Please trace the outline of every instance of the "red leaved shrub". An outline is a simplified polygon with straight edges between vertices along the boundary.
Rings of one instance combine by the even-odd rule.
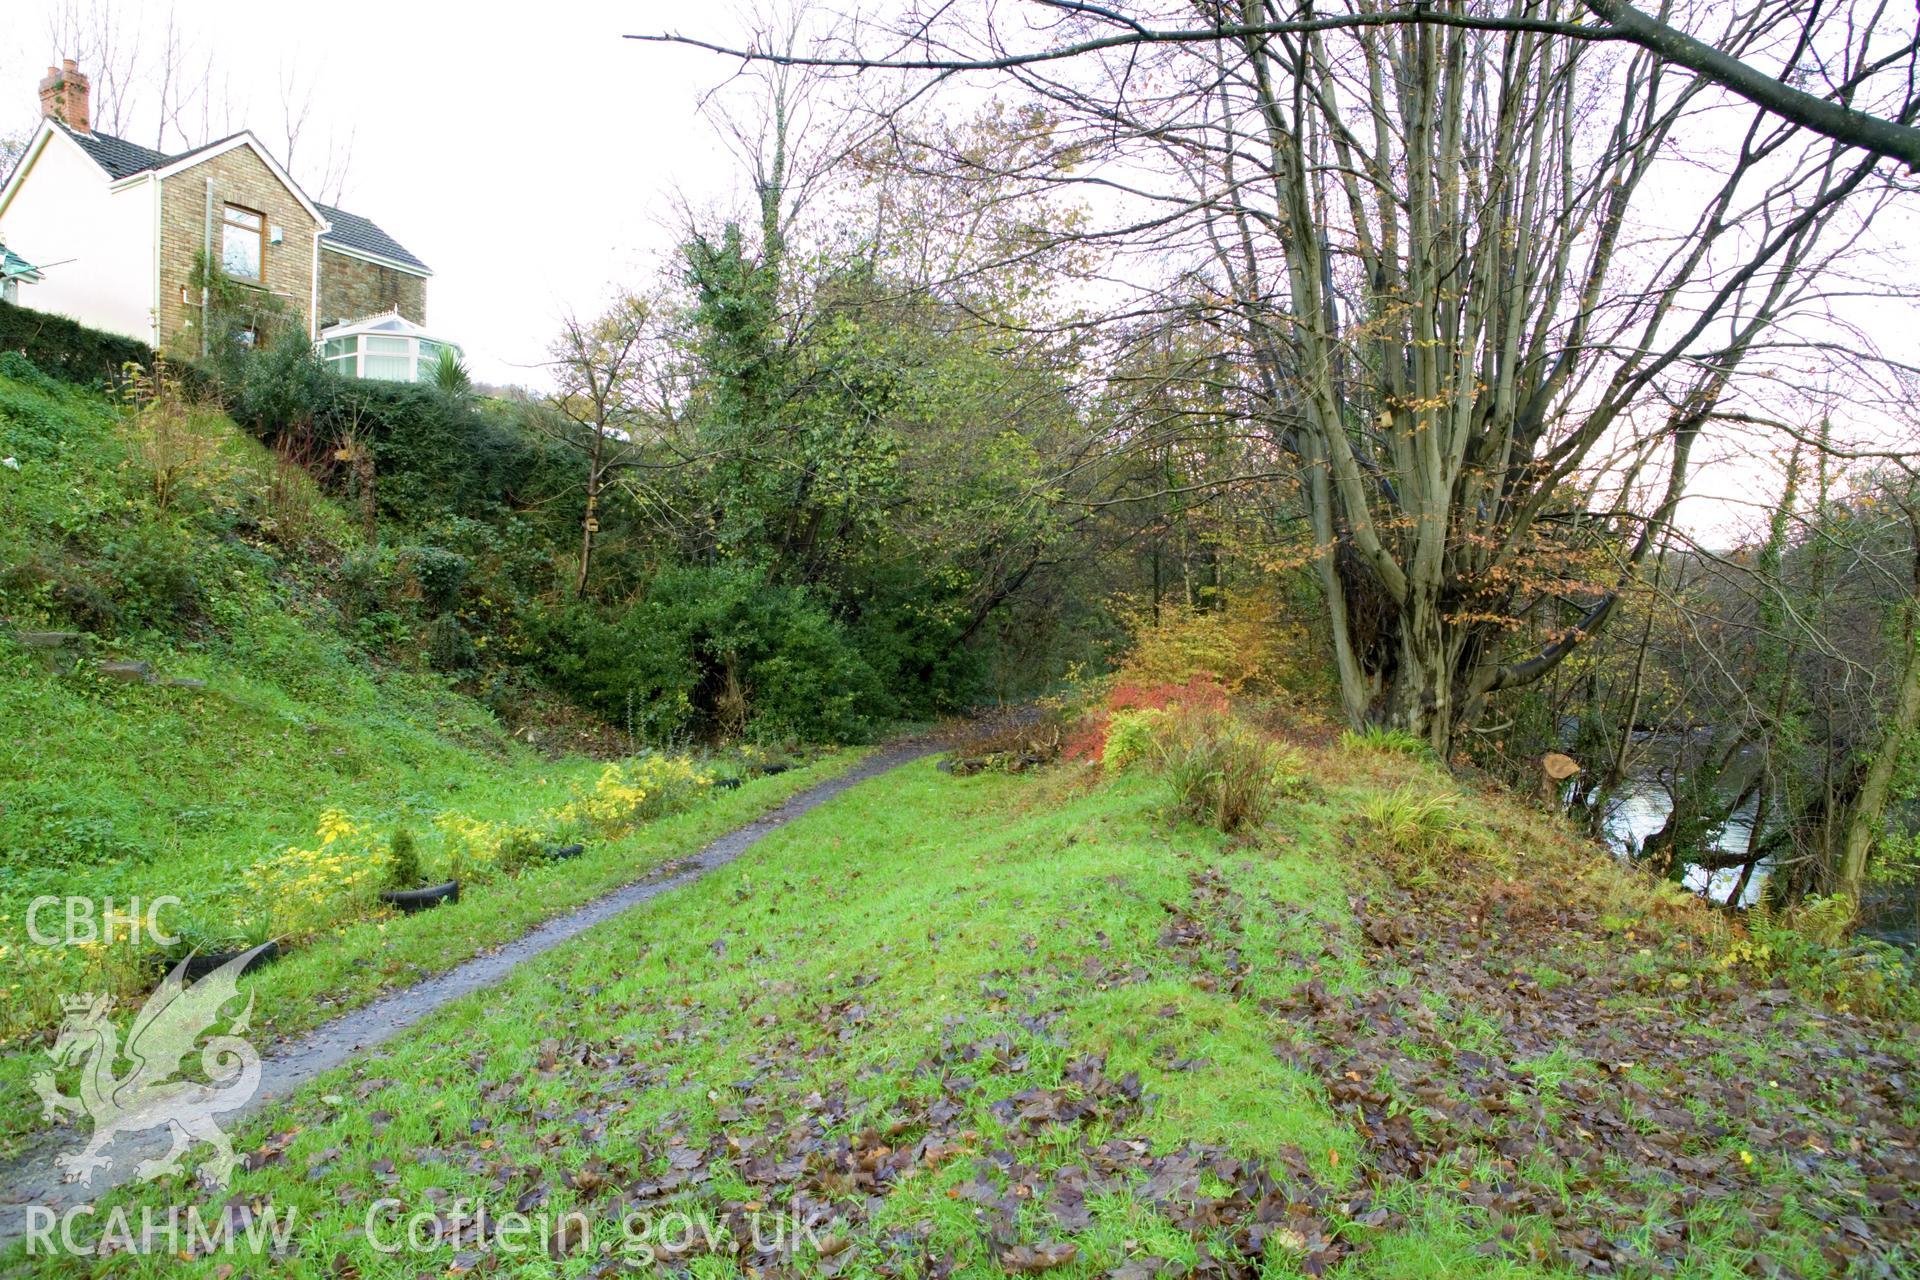
[[[1118,684],[1109,692],[1100,709],[1086,716],[1072,729],[1062,747],[1062,754],[1069,760],[1100,760],[1104,754],[1108,725],[1112,713],[1121,711],[1181,709],[1190,711],[1226,713],[1230,707],[1230,693],[1216,678],[1205,672],[1192,675],[1184,683]]]

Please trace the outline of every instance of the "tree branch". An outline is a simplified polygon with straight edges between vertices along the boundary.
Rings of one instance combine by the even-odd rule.
[[[839,69],[956,72],[1010,70],[1133,46],[1260,40],[1340,30],[1415,24],[1486,31],[1526,33],[1590,42],[1620,42],[1635,45],[1663,60],[1683,67],[1782,118],[1844,144],[1904,163],[1911,170],[1920,170],[1920,128],[1859,111],[1840,103],[1796,88],[1620,0],[1582,0],[1604,22],[1596,24],[1451,12],[1419,4],[1406,9],[1333,15],[1259,24],[1224,24],[1187,28],[1145,28],[1129,20],[1123,32],[1036,50],[979,57],[893,57],[837,56],[736,47],[674,33],[628,34],[626,38],[644,42],[680,44],[751,62]],[[1920,46],[1917,40],[1900,52],[1911,53]],[[1074,6],[1084,12],[1102,12],[1090,6]]]

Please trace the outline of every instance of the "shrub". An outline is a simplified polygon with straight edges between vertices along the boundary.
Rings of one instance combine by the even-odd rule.
[[[501,870],[513,875],[537,859],[543,853],[543,846],[539,834],[531,828],[516,826],[503,831],[495,853],[496,861]]]
[[[1303,628],[1286,620],[1286,611],[1270,594],[1257,592],[1228,596],[1223,607],[1200,607],[1163,602],[1154,610],[1135,604],[1128,622],[1130,645],[1117,673],[1122,683],[1141,685],[1183,685],[1203,675],[1232,693],[1255,688],[1271,691],[1281,687],[1302,665],[1317,666]]]
[[[1906,1019],[1920,1018],[1920,992],[1913,984],[1912,962],[1893,946],[1876,940],[1848,938],[1856,912],[1853,900],[1842,893],[1826,897],[1812,896],[1792,909],[1776,913],[1763,904],[1754,906],[1747,914],[1748,938],[1734,943],[1722,959],[1723,968],[1744,964],[1779,979],[1794,989],[1847,1010],[1856,1009],[1874,1015],[1896,1015]]]
[[[1107,708],[1114,712],[1139,709],[1167,710],[1176,708],[1224,714],[1231,703],[1229,692],[1211,673],[1195,673],[1179,683],[1167,682],[1144,684],[1122,680],[1116,683],[1106,699]]]
[[[338,810],[328,809],[318,817],[315,840],[302,846],[288,846],[262,857],[244,872],[245,885],[271,912],[271,927],[276,936],[297,941],[336,926],[369,905],[377,878],[391,869],[394,844],[383,850],[367,827],[351,820]],[[401,841],[401,833],[395,832],[394,845]]]
[[[455,614],[448,612],[439,614],[428,624],[424,639],[424,651],[428,665],[433,669],[443,673],[454,674],[473,670],[478,663],[478,650],[472,638]]]
[[[1183,683],[1136,684],[1123,681],[1114,684],[1107,692],[1102,709],[1085,718],[1070,737],[1066,750],[1067,758],[1105,760],[1105,745],[1112,718],[1128,712],[1145,711],[1166,712],[1187,710],[1226,715],[1232,701],[1226,689],[1209,673],[1190,675]]]
[[[258,349],[247,351],[235,345],[232,356],[219,364],[234,418],[249,425],[267,427],[261,434],[272,438],[300,434],[309,429],[328,402],[334,377],[318,357],[304,332],[287,327]]]
[[[390,839],[388,853],[388,880],[391,887],[398,889],[411,889],[421,886],[426,876],[415,836],[409,828],[403,826],[396,829]]]
[[[736,728],[743,717],[748,735],[769,740],[853,741],[864,738],[888,705],[877,678],[843,629],[805,589],[769,583],[757,569],[724,566],[670,568],[656,575],[641,603],[617,612],[582,604],[542,620],[535,638],[556,681],[628,731],[664,740],[690,732],[711,735]]]
[[[933,718],[968,705],[981,690],[984,670],[983,648],[965,642],[965,625],[971,614],[971,606],[948,596],[946,583],[930,582],[919,573],[895,569],[873,588],[879,599],[862,599],[857,622],[851,626],[850,641],[874,672],[889,701],[885,713],[915,719]]]
[[[1123,771],[1135,762],[1149,758],[1156,749],[1156,735],[1161,731],[1169,717],[1166,711],[1152,709],[1115,712],[1108,721],[1101,761],[1104,768],[1114,772]]]
[[[1248,661],[1241,639],[1234,635],[1224,612],[1163,603],[1156,613],[1144,612],[1132,623],[1130,646],[1119,673],[1123,682],[1148,685],[1181,684],[1202,675],[1235,689],[1249,676]]]
[[[38,372],[82,386],[116,383],[125,364],[149,365],[155,356],[152,348],[135,340],[93,329],[62,317],[0,301],[0,350],[21,353]],[[0,369],[16,377],[11,369]]]
[[[204,612],[205,598],[201,582],[195,572],[192,539],[170,527],[152,523],[138,524],[115,538],[104,549],[99,565],[119,617],[135,626],[166,628],[197,620]]]
[[[46,374],[22,352],[17,350],[0,350],[0,375],[26,384],[44,395],[58,395],[61,387],[60,383]]]
[[[1370,724],[1361,730],[1343,730],[1340,741],[1343,749],[1380,754],[1394,754],[1428,758],[1433,756],[1432,748],[1426,741],[1402,730]]]
[[[556,465],[559,455],[500,417],[499,412],[430,386],[346,379],[328,371],[302,335],[288,331],[257,351],[236,350],[219,362],[219,375],[233,418],[262,440],[284,444],[322,469],[331,470],[339,461],[333,456],[344,441],[364,442],[372,451],[378,501],[386,511],[407,515],[427,511],[460,514],[492,514],[516,491],[533,488],[544,469]]]
[[[401,552],[401,561],[417,587],[422,600],[431,610],[442,611],[452,608],[458,603],[472,566],[465,556],[436,546],[416,546]]]
[[[958,744],[950,756],[952,772],[963,776],[987,771],[1018,773],[1050,764],[1060,759],[1066,734],[1064,721],[1054,708],[1049,713],[1011,725],[989,729]]]
[[[1229,835],[1264,823],[1297,770],[1297,756],[1227,715],[1216,712],[1189,712],[1170,721],[1159,740],[1158,765],[1172,788],[1176,812]]]
[[[430,511],[481,516],[498,510],[514,492],[538,487],[537,477],[555,461],[549,450],[484,407],[446,396],[431,386],[358,382],[333,378],[331,399],[323,406],[317,423],[329,439],[350,427],[371,443],[375,456],[380,506],[404,517]]]
[[[275,448],[267,479],[266,512],[261,528],[278,545],[296,550],[314,541],[323,527],[322,506],[316,482],[288,448]]]
[[[149,369],[127,366],[123,392],[130,415],[131,434],[137,456],[148,472],[153,504],[159,511],[167,511],[193,486],[220,448],[217,428],[210,430],[201,420],[201,414],[187,396],[176,371],[158,359]]]
[[[350,551],[341,558],[337,571],[339,602],[344,612],[351,618],[363,618],[386,611],[394,585],[394,567],[392,553],[383,547]]]
[[[1388,792],[1374,792],[1363,799],[1358,806],[1360,816],[1374,832],[1388,843],[1398,848],[1424,853],[1452,845],[1463,828],[1458,795],[1408,786],[1402,786]]]
[[[468,368],[452,348],[442,347],[433,372],[433,384],[444,395],[459,398],[469,395],[472,389],[471,377]]]
[[[1459,794],[1404,784],[1390,791],[1375,791],[1358,804],[1359,816],[1376,838],[1376,850],[1395,883],[1404,888],[1431,886],[1452,869],[1449,864],[1459,856],[1480,857],[1488,853],[1485,831],[1468,819]]]
[[[576,792],[574,799],[555,813],[561,824],[577,824],[604,835],[620,834],[636,823],[682,809],[711,787],[712,775],[683,756],[654,752],[637,760],[606,765],[590,790]]]

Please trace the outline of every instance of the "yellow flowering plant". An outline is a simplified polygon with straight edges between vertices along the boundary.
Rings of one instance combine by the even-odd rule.
[[[384,870],[385,843],[366,826],[354,822],[337,809],[327,809],[316,823],[316,843],[284,848],[256,862],[244,875],[248,887],[274,907],[274,933],[291,938],[309,936],[357,914],[369,903]]]
[[[60,993],[107,990],[117,993],[132,989],[125,971],[138,965],[128,945],[107,946],[97,942],[68,945],[39,945],[10,934],[0,949],[0,1027],[0,1044],[10,1044],[60,1020]]]
[[[543,842],[541,832],[534,826],[503,821],[491,822],[452,812],[436,815],[432,824],[442,835],[450,867],[459,869],[461,879],[485,880],[495,873],[514,873],[527,863]]]
[[[574,798],[553,813],[562,824],[577,824],[604,836],[622,833],[637,822],[662,815],[684,806],[712,785],[713,775],[686,757],[655,752],[631,762],[607,764],[589,791],[576,791]]]

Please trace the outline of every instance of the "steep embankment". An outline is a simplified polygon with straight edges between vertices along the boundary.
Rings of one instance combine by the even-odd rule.
[[[89,944],[104,912],[174,898],[155,917],[179,954],[284,939],[285,956],[256,979],[262,1032],[291,1032],[460,959],[706,842],[844,763],[844,755],[713,795],[687,767],[606,775],[601,761],[536,752],[395,643],[392,614],[354,615],[339,581],[361,543],[356,526],[311,483],[213,410],[176,401],[141,413],[45,376],[14,354],[0,357],[0,686],[0,1155],[41,1122],[27,1082],[61,1016],[61,996],[108,990],[128,1014],[154,985],[157,944],[121,933],[111,946]],[[466,902],[402,921],[376,908],[389,833],[403,823],[416,832],[428,874],[464,873]],[[37,913],[38,942],[28,935],[29,905],[45,896],[82,899],[70,933],[64,905]],[[537,847],[585,835],[586,855],[548,865]],[[743,772],[740,761],[707,761],[702,773]]]
[[[107,1200],[80,1234],[195,1205],[205,1222],[276,1223],[288,1232],[288,1274],[608,1273],[640,1262],[706,1274],[1178,1276],[1679,1274],[1840,1274],[1853,1262],[1910,1269],[1915,1192],[1911,1051],[1888,1027],[1750,986],[1722,966],[1715,936],[1679,897],[1631,886],[1542,821],[1410,758],[1344,746],[1308,754],[1311,775],[1263,828],[1235,841],[1169,818],[1165,781],[1137,770],[1104,779],[1091,766],[956,779],[924,763],[858,787],[769,838],[733,865],[544,956],[503,986],[460,1002],[375,1057],[321,1079],[236,1137],[250,1166],[221,1194],[173,1177]],[[244,1253],[114,1260],[119,1275],[238,1274]],[[42,1274],[91,1274],[97,1260],[40,1256]]]

